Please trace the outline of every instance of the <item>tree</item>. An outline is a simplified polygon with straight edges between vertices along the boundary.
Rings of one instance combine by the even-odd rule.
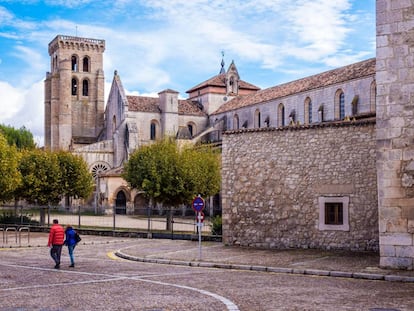
[[[4,202],[13,199],[14,195],[14,191],[20,186],[21,182],[21,175],[18,169],[19,159],[19,154],[14,146],[10,146],[7,142],[5,137],[0,134],[0,176],[1,174],[0,183],[0,201]]]
[[[164,206],[176,207],[182,204],[189,204],[196,195],[200,194],[206,196],[214,195],[219,191],[220,185],[220,161],[219,154],[208,148],[204,148],[184,147],[180,150],[174,140],[170,139],[165,139],[147,146],[143,146],[132,154],[129,160],[124,167],[123,177],[129,183],[131,187],[144,191],[144,195],[149,199],[156,203],[160,203]],[[170,224],[167,220],[167,230]]]
[[[185,188],[184,192],[185,196],[185,201],[190,202],[197,193],[203,197],[208,197],[216,194],[219,192],[221,183],[220,162],[220,154],[208,146],[200,146],[198,147],[184,147],[180,155],[180,161],[182,168],[182,175],[185,180]]]
[[[65,151],[61,151],[57,153],[57,154],[61,175],[62,196],[63,195],[76,198],[81,198],[86,199],[92,194],[94,186],[93,176],[89,171],[86,163],[81,157]]]
[[[35,142],[34,142],[32,133],[24,127],[24,126],[17,130],[13,127],[4,125],[0,125],[0,131],[6,138],[9,145],[11,145],[16,146],[19,150],[24,149],[34,149],[36,146]]]
[[[33,204],[36,203],[41,205],[56,204],[61,200],[63,192],[63,187],[61,183],[61,172],[57,155],[55,153],[34,149],[36,150],[24,151],[22,153],[22,157],[19,166],[19,170],[22,176],[22,184],[16,191],[16,198],[22,198]]]
[[[23,151],[19,167],[22,176],[23,182],[16,192],[16,196],[26,200],[30,203],[36,203],[42,205],[55,204],[59,203],[64,196],[80,198],[87,198],[91,195],[94,186],[92,176],[89,172],[85,161],[80,157],[65,151],[55,152],[36,150]]]

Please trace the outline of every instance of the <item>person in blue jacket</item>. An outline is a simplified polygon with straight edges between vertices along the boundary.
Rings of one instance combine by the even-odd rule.
[[[64,245],[65,244],[68,248],[68,250],[70,258],[71,264],[69,267],[73,267],[75,266],[74,257],[74,253],[73,255],[74,249],[77,243],[76,238],[76,232],[71,225],[67,225],[66,229],[65,230],[65,237],[66,237]]]

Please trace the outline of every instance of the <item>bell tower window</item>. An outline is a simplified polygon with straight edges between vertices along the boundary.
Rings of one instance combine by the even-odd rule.
[[[84,96],[88,96],[88,89],[89,85],[88,80],[84,79],[86,80],[83,80],[82,85],[82,95]]]
[[[71,94],[73,95],[77,95],[78,89],[78,83],[77,79],[73,78],[72,79],[72,89]]]
[[[84,57],[83,60],[83,72],[89,72],[89,59],[88,57]]]
[[[76,56],[74,54],[71,59],[71,67],[72,71],[78,71],[78,60]]]

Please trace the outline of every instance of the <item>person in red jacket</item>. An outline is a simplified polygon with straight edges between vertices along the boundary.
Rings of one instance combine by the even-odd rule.
[[[57,219],[53,219],[53,224],[50,230],[49,235],[48,243],[48,247],[51,247],[50,252],[51,257],[52,257],[55,262],[55,269],[59,269],[60,267],[60,261],[62,249],[62,247],[64,243],[65,235],[63,227],[59,224]]]

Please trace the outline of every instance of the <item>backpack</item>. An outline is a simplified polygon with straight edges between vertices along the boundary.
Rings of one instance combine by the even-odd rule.
[[[81,240],[81,238],[79,234],[77,233],[79,232],[75,232],[75,238],[76,244],[80,242]]]

